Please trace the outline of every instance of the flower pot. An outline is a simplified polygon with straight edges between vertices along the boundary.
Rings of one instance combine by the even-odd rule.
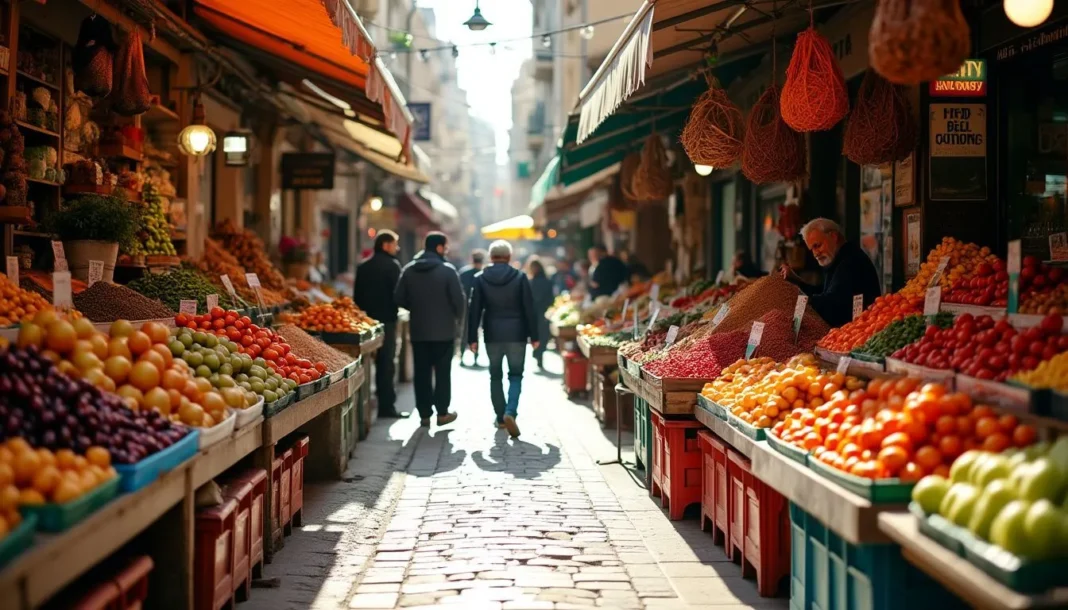
[[[287,277],[299,280],[307,279],[311,267],[310,263],[286,263],[285,268],[285,273]]]
[[[103,261],[104,267],[101,281],[112,282],[119,248],[118,243],[92,240],[74,240],[64,242],[64,251],[72,277],[81,281],[88,281],[89,261],[94,260]]]

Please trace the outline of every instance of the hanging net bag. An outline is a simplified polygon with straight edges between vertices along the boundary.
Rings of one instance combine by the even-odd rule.
[[[628,200],[633,201],[638,201],[638,197],[634,190],[633,185],[634,178],[641,161],[641,155],[637,152],[632,152],[625,156],[621,163],[620,172],[620,187],[622,195]]]
[[[895,86],[880,76],[873,70],[868,70],[861,84],[854,109],[848,120],[843,137],[843,154],[857,165],[875,165],[904,159],[915,148],[917,132],[910,105],[907,100]]]
[[[959,6],[959,0],[879,0],[869,35],[869,53],[872,67],[892,83],[904,85],[916,85],[957,71],[967,57],[971,48],[970,31]]]
[[[748,119],[742,155],[742,172],[752,183],[759,184],[775,182],[790,182],[804,177],[806,170],[806,153],[805,136],[791,129],[782,118],[780,108],[780,96],[778,88],[773,83],[761,96],[753,106]]]
[[[829,42],[811,26],[799,34],[786,74],[786,79],[781,92],[781,112],[784,121],[796,131],[803,132],[822,131],[830,129],[846,116],[849,111],[849,100],[844,78]]]
[[[659,135],[655,133],[647,137],[640,155],[640,162],[633,177],[632,186],[634,193],[639,201],[657,201],[667,199],[673,193],[673,182],[666,152]]]
[[[128,36],[115,58],[115,79],[114,86],[111,96],[112,110],[118,114],[126,116],[133,116],[144,113],[151,107],[151,95],[145,69],[141,36],[137,29],[133,29]]]
[[[698,98],[694,104],[689,119],[682,132],[680,140],[690,160],[695,164],[720,168],[732,166],[741,157],[744,133],[744,118],[738,107],[732,103],[725,91],[709,79],[709,89]]]
[[[80,27],[78,39],[71,53],[75,89],[84,93],[91,97],[100,98],[108,96],[112,90],[114,63],[113,51],[116,45],[113,39],[110,24],[105,20],[94,15],[83,20]]]

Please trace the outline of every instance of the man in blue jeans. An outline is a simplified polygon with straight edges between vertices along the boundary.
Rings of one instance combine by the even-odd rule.
[[[512,248],[508,242],[501,240],[491,244],[489,251],[491,265],[478,274],[472,291],[468,310],[467,339],[473,351],[477,348],[478,328],[482,327],[486,349],[490,362],[490,387],[491,399],[496,415],[496,427],[506,429],[514,439],[521,434],[516,420],[528,339],[534,348],[538,347],[536,318],[530,284],[525,274],[511,266]],[[503,363],[507,359],[509,386],[506,400],[503,387]]]

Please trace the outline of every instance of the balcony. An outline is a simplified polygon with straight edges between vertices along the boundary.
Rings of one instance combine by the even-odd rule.
[[[537,48],[534,53],[535,59],[535,78],[541,80],[551,81],[553,70],[553,54],[551,49],[541,48]],[[536,44],[541,45],[539,40]]]

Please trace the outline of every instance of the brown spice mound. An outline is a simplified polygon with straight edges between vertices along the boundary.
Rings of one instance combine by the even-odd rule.
[[[274,330],[283,337],[297,355],[310,360],[323,362],[326,366],[328,371],[335,372],[353,362],[355,358],[320,341],[296,326],[291,324],[284,324]]]
[[[109,322],[121,319],[136,321],[154,319],[173,318],[176,314],[160,301],[151,299],[127,287],[105,282],[96,282],[92,286],[73,297],[74,307],[93,322]]]

